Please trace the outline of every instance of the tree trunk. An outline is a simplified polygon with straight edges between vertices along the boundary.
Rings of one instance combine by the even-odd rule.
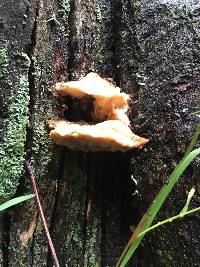
[[[24,159],[32,162],[50,231],[56,247],[61,266],[115,266],[117,260],[131,234],[131,226],[136,225],[171,172],[184,154],[199,119],[198,115],[191,115],[198,107],[200,94],[199,89],[200,76],[199,53],[200,48],[199,29],[200,5],[194,0],[182,1],[134,0],[53,0],[12,1],[1,0],[0,7],[0,173],[0,195],[2,200],[32,192],[28,176],[24,170]],[[97,72],[104,77],[112,77],[118,86],[131,95],[131,107],[129,115],[134,132],[149,139],[151,143],[142,150],[125,153],[93,153],[73,152],[55,145],[50,139],[46,124],[48,119],[59,118],[63,115],[60,106],[53,94],[54,86],[58,81],[76,80],[91,71]],[[54,266],[34,200],[13,207],[1,216],[1,239],[0,266],[6,267],[17,266]],[[130,266],[199,266],[200,253],[199,224],[199,215],[194,215],[153,231],[147,235],[131,261]],[[199,206],[199,169],[200,163],[197,158],[190,166],[176,186],[159,214],[159,220],[179,213],[185,203],[187,192],[195,185],[197,193],[190,206]],[[134,195],[135,185],[130,176],[137,180],[138,195]],[[30,237],[26,239],[23,233],[29,229]]]

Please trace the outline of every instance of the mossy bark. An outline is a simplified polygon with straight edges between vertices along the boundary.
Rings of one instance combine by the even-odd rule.
[[[199,88],[199,11],[196,1],[186,1],[184,6],[180,1],[116,0],[105,1],[101,0],[55,0],[9,1],[1,0],[0,7],[0,186],[1,200],[32,192],[28,176],[24,170],[24,160],[28,160],[32,163],[39,186],[45,212],[61,265],[62,266],[114,266],[126,242],[131,234],[130,228],[137,223],[177,163],[181,159],[198,122],[199,117],[190,114],[198,109],[200,95]],[[62,111],[59,104],[53,95],[54,86],[57,81],[77,79],[93,70],[105,77],[113,77],[115,82],[125,91],[131,94],[130,120],[135,133],[150,139],[150,143],[144,150],[125,153],[92,153],[72,152],[53,144],[50,140],[46,123],[48,119],[62,117]],[[52,266],[52,261],[38,213],[33,200],[17,206],[1,216],[0,266]],[[198,266],[200,254],[198,248],[200,244],[197,214],[147,235],[129,266]],[[187,192],[195,185],[199,195],[199,161],[195,160],[173,191],[159,215],[159,219],[165,218],[180,211],[185,201]],[[26,246],[22,245],[22,233],[28,229],[36,215],[37,224],[33,236],[27,241]],[[138,181],[138,195],[133,195],[136,187],[131,177]],[[197,196],[190,205],[199,206],[199,200]]]

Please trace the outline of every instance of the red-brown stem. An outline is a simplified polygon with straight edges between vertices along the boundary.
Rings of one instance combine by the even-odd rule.
[[[38,189],[35,178],[34,176],[32,167],[29,162],[26,162],[26,167],[30,176],[31,180],[35,195],[36,195],[36,201],[39,211],[40,215],[45,231],[45,232],[48,242],[51,252],[53,260],[54,260],[55,264],[56,267],[60,267],[60,266],[55,249],[49,232],[46,220],[44,214],[40,199],[38,191]]]

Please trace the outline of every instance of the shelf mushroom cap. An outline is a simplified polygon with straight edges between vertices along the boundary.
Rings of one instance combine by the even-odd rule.
[[[65,146],[72,150],[85,151],[120,151],[125,152],[133,148],[142,148],[147,142],[148,144],[148,139],[143,138],[136,135],[132,133],[129,127],[120,120],[110,120],[100,123],[93,125],[82,125],[78,123],[74,123],[66,121],[60,120],[50,120],[49,123],[49,127],[52,129],[50,135],[53,141],[58,144]]]
[[[115,85],[107,80],[101,78],[98,74],[94,73],[90,73],[78,81],[75,81],[56,83],[55,94],[60,97],[69,96],[82,100],[84,105],[86,100],[90,101],[92,100],[94,109],[91,115],[95,121],[114,120],[122,120],[124,123],[129,124],[129,120],[127,115],[128,107],[128,102],[130,98],[128,94],[120,92],[120,88],[115,86]]]
[[[82,98],[87,95],[89,95],[95,97],[111,97],[115,95],[120,95],[120,89],[119,87],[115,87],[113,83],[105,79],[103,79],[96,73],[91,72],[84,77],[77,81],[61,82],[56,84],[56,89],[55,93],[59,96],[64,97],[62,96],[69,95],[78,98]]]
[[[78,81],[62,82],[56,84],[55,95],[61,98],[68,96],[79,99],[83,110],[92,105],[92,108],[89,113],[93,122],[100,122],[95,124],[89,125],[87,123],[75,122],[71,122],[63,120],[50,120],[48,123],[50,128],[52,129],[50,133],[51,139],[56,143],[67,147],[72,150],[85,151],[120,151],[124,152],[134,148],[142,148],[149,140],[134,134],[129,127],[130,123],[127,113],[129,107],[128,103],[130,98],[128,94],[121,92],[119,87],[117,87],[106,79],[102,79],[97,73],[90,73]]]

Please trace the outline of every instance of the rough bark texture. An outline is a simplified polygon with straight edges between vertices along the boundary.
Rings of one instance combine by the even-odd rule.
[[[34,168],[52,236],[55,242],[57,252],[62,266],[114,266],[126,242],[131,234],[130,226],[137,223],[175,166],[182,157],[197,124],[199,117],[190,114],[198,109],[200,95],[199,88],[200,77],[199,52],[200,48],[199,29],[200,6],[196,0],[181,1],[153,0],[53,0],[21,0],[13,1],[1,0],[0,7],[0,180],[1,200],[31,192],[31,186],[23,167],[24,158],[31,161]],[[59,118],[62,114],[59,104],[52,94],[55,82],[76,79],[93,70],[106,77],[113,77],[116,83],[132,96],[130,116],[134,132],[150,139],[150,143],[144,150],[125,153],[90,153],[72,152],[53,144],[49,137],[46,123],[48,119]],[[200,253],[199,226],[199,216],[195,215],[157,230],[147,236],[129,266],[199,266]],[[37,225],[31,239],[23,247],[20,237],[23,232],[27,231],[36,214],[36,208],[33,200],[15,207],[1,216],[0,266],[53,266],[40,219],[37,216]],[[187,170],[167,201],[159,215],[159,219],[175,214],[180,211],[185,201],[187,192],[195,185],[197,192],[191,206],[199,206],[199,169],[200,163],[198,158]],[[131,174],[138,182],[139,196],[131,196],[135,189]],[[79,119],[76,114],[64,114],[71,119]]]

